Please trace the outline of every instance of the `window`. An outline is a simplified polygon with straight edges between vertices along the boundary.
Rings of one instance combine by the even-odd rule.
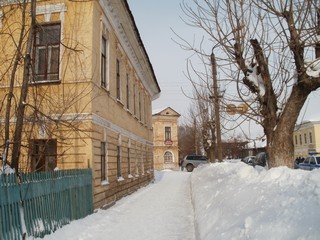
[[[310,143],[314,142],[313,141],[312,133],[310,131],[309,136]]]
[[[299,138],[300,145],[302,145],[302,137],[300,133]]]
[[[139,175],[139,165],[138,160],[137,147],[135,149],[135,174],[137,178]]]
[[[304,137],[305,145],[307,142],[307,134],[305,132]]]
[[[57,141],[54,139],[44,139],[38,140],[31,140],[30,143],[31,168],[32,172],[47,171],[53,171],[57,166]]]
[[[106,144],[105,142],[101,142],[100,150],[101,154],[101,181],[107,180],[106,179]]]
[[[310,159],[310,163],[308,164],[312,164],[315,165],[316,163],[315,157],[311,157]]]
[[[144,164],[145,160],[145,153],[143,152],[141,152],[141,174],[144,175],[145,173],[145,168],[144,170],[145,166]]]
[[[126,91],[127,105],[127,109],[129,109],[130,105],[130,95],[129,80],[129,74],[127,74],[126,77]]]
[[[146,111],[146,100],[144,97],[144,123],[148,122],[146,120],[146,114],[147,116]]]
[[[36,31],[35,37],[34,52],[34,81],[46,81],[59,80],[59,69],[60,47],[60,31],[61,27],[59,22],[59,24],[49,24],[41,25],[37,26]]]
[[[121,98],[121,84],[120,69],[120,62],[117,58],[116,63],[116,92],[117,90],[116,96],[119,101]]]
[[[142,115],[141,102],[141,94],[139,91],[138,100],[139,102],[137,103],[139,104],[138,107],[139,109],[138,108],[139,112],[139,118],[140,122],[142,119]]]
[[[128,169],[128,172],[127,172],[129,176],[131,173],[131,165],[130,160],[131,162],[130,157],[130,148],[128,148],[127,158],[127,162],[128,166],[127,165]]]
[[[117,176],[119,179],[122,175],[121,172],[121,147],[119,146],[117,146]]]
[[[171,127],[165,127],[165,140],[171,140]]]
[[[164,163],[172,163],[173,161],[173,156],[171,152],[167,151],[166,151],[164,155]]]
[[[133,88],[133,95],[134,93],[133,97],[134,111],[134,115],[136,115],[136,86],[134,83]]]
[[[295,144],[297,145],[298,144],[297,135],[295,135]]]
[[[107,87],[107,41],[105,37],[103,36],[102,35],[101,44],[101,86],[105,88]]]

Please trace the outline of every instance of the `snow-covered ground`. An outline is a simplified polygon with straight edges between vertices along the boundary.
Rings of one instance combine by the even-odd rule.
[[[264,240],[279,240],[313,240],[320,239],[320,170],[309,171],[289,169],[285,167],[274,168],[268,171],[262,168],[254,168],[239,162],[224,162],[198,167],[193,173],[169,171],[156,172],[156,182],[121,200],[108,210],[99,210],[95,213],[83,219],[75,221],[52,234],[45,237],[45,239],[79,239],[142,240],[146,239],[167,240],[195,239],[200,240],[243,240],[247,239]]]

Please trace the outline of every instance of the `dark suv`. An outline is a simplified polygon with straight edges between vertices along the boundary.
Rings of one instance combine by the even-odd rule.
[[[208,163],[208,158],[206,156],[200,155],[186,155],[182,162],[181,166],[181,170],[183,171],[185,167],[186,168],[188,172],[192,172],[194,168],[201,164],[205,164]]]

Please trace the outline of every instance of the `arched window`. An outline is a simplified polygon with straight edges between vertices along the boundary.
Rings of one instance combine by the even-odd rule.
[[[172,163],[173,161],[173,156],[171,152],[167,151],[166,151],[164,155],[164,163]]]

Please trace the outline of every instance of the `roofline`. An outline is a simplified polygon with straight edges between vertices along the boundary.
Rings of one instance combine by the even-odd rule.
[[[156,76],[154,72],[154,70],[149,57],[142,40],[138,29],[134,19],[134,17],[131,11],[128,3],[127,0],[123,0],[124,3],[126,8],[127,9],[133,25],[134,29],[134,31],[138,40],[138,42],[142,49],[145,55],[149,66],[151,70],[152,75],[155,81],[156,85],[158,89],[158,93],[153,100],[157,99],[160,95],[161,90],[157,80]]]

